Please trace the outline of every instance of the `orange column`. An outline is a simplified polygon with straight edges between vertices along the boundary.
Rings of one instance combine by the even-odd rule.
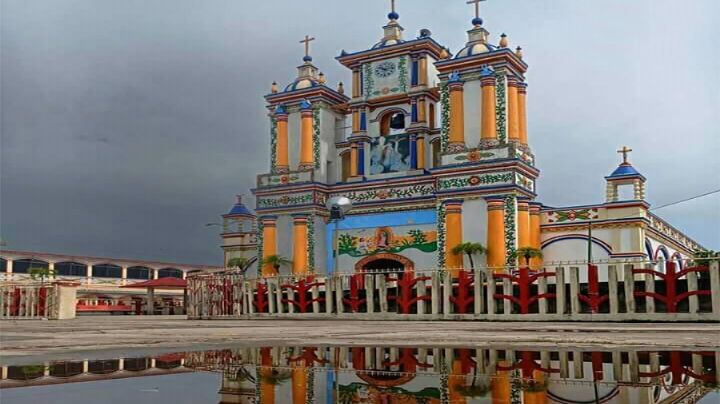
[[[462,200],[450,200],[445,202],[446,209],[445,210],[445,229],[446,235],[445,240],[446,244],[445,247],[446,267],[454,277],[458,275],[459,269],[463,268],[463,256],[453,254],[452,249],[463,242],[462,215]]]
[[[358,160],[358,144],[354,142],[351,144],[350,157],[350,176],[353,177],[357,176],[358,174],[357,170],[358,166],[357,162]]]
[[[504,200],[499,198],[491,198],[487,200],[488,229],[487,230],[487,265],[490,267],[495,267],[499,269],[505,266],[505,254],[506,256],[505,243],[504,216]]]
[[[292,264],[293,274],[296,275],[306,274],[308,271],[308,215],[293,215],[293,255]]]
[[[509,77],[508,80],[507,96],[508,114],[508,136],[509,140],[518,142],[520,141],[519,122],[518,93],[518,81],[513,77]]]
[[[529,203],[526,201],[518,201],[517,216],[518,240],[518,247],[531,247],[530,219],[529,210]],[[523,264],[525,262],[520,262]]]
[[[360,112],[357,110],[353,110],[352,115],[352,132],[357,134],[360,130]]]
[[[539,388],[534,391],[523,391],[523,403],[528,404],[545,404],[549,402],[547,395],[547,392],[545,384],[545,376],[542,372],[538,370],[534,370],[533,373],[532,383]]]
[[[301,365],[294,365],[291,372],[292,378],[292,398],[293,404],[305,404],[307,401],[307,373],[305,364],[303,359]]]
[[[418,101],[418,106],[417,104],[418,112],[418,122],[427,122],[426,101],[424,97],[420,97]]]
[[[304,170],[313,169],[315,165],[314,163],[313,148],[313,113],[311,104],[304,100],[301,105],[301,131],[300,154],[300,160],[299,169]]]
[[[537,204],[530,204],[530,245],[537,249],[541,249],[541,231],[540,227],[541,223],[541,215],[540,206]],[[531,260],[532,268],[537,269],[541,267],[542,263],[542,259],[536,258]]]
[[[527,84],[524,83],[520,83],[518,89],[518,105],[519,135],[520,143],[526,145],[528,144],[527,121],[526,101],[527,89]]]
[[[459,151],[465,149],[464,128],[464,99],[463,82],[456,76],[455,81],[451,81],[449,84],[450,97],[449,95],[450,109],[449,148],[450,151]]]
[[[267,216],[260,219],[263,226],[263,259],[277,254],[277,235],[276,230],[277,216]],[[267,277],[276,276],[277,272],[273,266],[269,264],[264,264],[262,267],[262,276]]]
[[[271,348],[260,348],[261,360],[261,365],[260,374],[256,382],[260,384],[261,394],[261,399],[260,404],[275,404],[275,386],[271,381],[273,374]]]
[[[422,86],[427,84],[427,57],[423,56],[419,59],[419,72],[418,83],[421,87]]]
[[[511,404],[511,379],[508,371],[497,371],[491,382],[491,386],[492,404]],[[507,366],[510,364],[506,361],[501,361],[497,363],[502,366]]]
[[[486,76],[481,79],[482,96],[481,117],[482,121],[481,128],[481,142],[485,145],[491,145],[497,142],[496,106],[496,82],[494,76]]]
[[[276,127],[276,159],[275,163],[276,171],[280,173],[289,172],[289,160],[288,127],[288,114],[283,110],[278,109],[281,111],[276,113],[277,126]]]
[[[451,375],[448,376],[448,388],[450,403],[467,403],[467,397],[463,394],[462,389],[465,384],[465,375],[462,368],[462,361],[458,359],[454,359],[453,362]]]
[[[352,98],[356,98],[360,96],[361,81],[360,80],[360,74],[359,70],[355,69],[352,73],[353,82],[352,89]]]

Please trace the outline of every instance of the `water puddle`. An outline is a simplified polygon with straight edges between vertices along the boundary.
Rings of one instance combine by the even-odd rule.
[[[538,403],[720,403],[719,384],[720,351],[678,351],[590,350],[586,348],[554,351],[534,351],[516,347],[503,347],[498,349],[355,346],[307,346],[297,347],[230,348],[218,350],[180,352],[153,356],[95,360],[81,359],[20,366],[3,366],[0,384],[0,400],[4,404],[35,403],[47,402],[80,404],[87,403],[316,403],[338,404],[361,403],[491,403],[495,404]]]

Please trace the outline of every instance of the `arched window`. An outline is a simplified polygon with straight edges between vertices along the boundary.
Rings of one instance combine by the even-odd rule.
[[[140,266],[136,266],[127,268],[127,279],[150,279],[152,273],[151,269],[146,267]]]
[[[431,146],[432,160],[433,168],[439,167],[441,164],[441,145],[440,138],[437,138],[432,141],[431,142]]]
[[[87,276],[87,266],[84,264],[73,262],[62,262],[60,263],[56,263],[54,267],[57,275],[66,276],[76,276],[83,277]]]
[[[180,270],[173,268],[163,268],[165,269],[160,269],[158,272],[158,277],[161,278],[173,277],[176,278],[182,278],[183,272]]]
[[[435,104],[430,102],[429,107],[429,129],[435,129],[436,127],[436,117]]]
[[[35,259],[21,259],[13,262],[13,273],[29,273],[30,268],[43,268],[48,269],[48,264],[47,262]]]
[[[383,115],[380,121],[380,134],[384,136],[392,135],[393,134],[404,133],[405,125],[405,114],[400,111],[395,112],[390,112]]]
[[[340,154],[341,162],[341,170],[342,168],[341,177],[341,181],[346,182],[350,178],[351,174],[351,158],[350,154],[351,154],[350,150],[346,150]]]
[[[101,264],[97,265],[93,265],[92,269],[93,273],[92,272],[93,277],[117,278],[121,278],[121,274],[122,270],[121,267],[113,264]]]

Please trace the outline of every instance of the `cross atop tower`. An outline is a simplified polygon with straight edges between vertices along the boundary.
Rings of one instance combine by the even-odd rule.
[[[482,25],[482,19],[480,16],[480,3],[488,0],[468,0],[466,4],[474,4],[475,8],[475,17],[472,21],[473,25]]]
[[[633,150],[627,147],[628,146],[623,146],[623,148],[619,150],[617,150],[617,153],[621,153],[623,156],[623,163],[624,165],[628,165],[629,163],[628,158],[628,154],[633,151]]]
[[[312,57],[310,55],[310,42],[316,40],[316,38],[306,35],[304,40],[301,40],[300,43],[304,43],[305,47],[305,56],[303,60],[308,62],[312,61]]]
[[[396,7],[395,0],[390,0],[391,4],[391,10],[389,14],[388,13],[388,17],[391,21],[395,21],[399,19],[399,15],[396,10]]]

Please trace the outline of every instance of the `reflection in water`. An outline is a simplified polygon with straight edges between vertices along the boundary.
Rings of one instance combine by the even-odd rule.
[[[377,347],[262,347],[181,353],[150,358],[58,362],[35,366],[3,366],[3,388],[203,371],[222,373],[218,402],[223,403],[339,403],[509,403],[693,403],[705,399],[716,403],[720,397],[716,391],[720,377],[716,370],[720,364],[720,351],[694,352],[586,351],[579,349],[567,351],[537,351],[506,349]]]

